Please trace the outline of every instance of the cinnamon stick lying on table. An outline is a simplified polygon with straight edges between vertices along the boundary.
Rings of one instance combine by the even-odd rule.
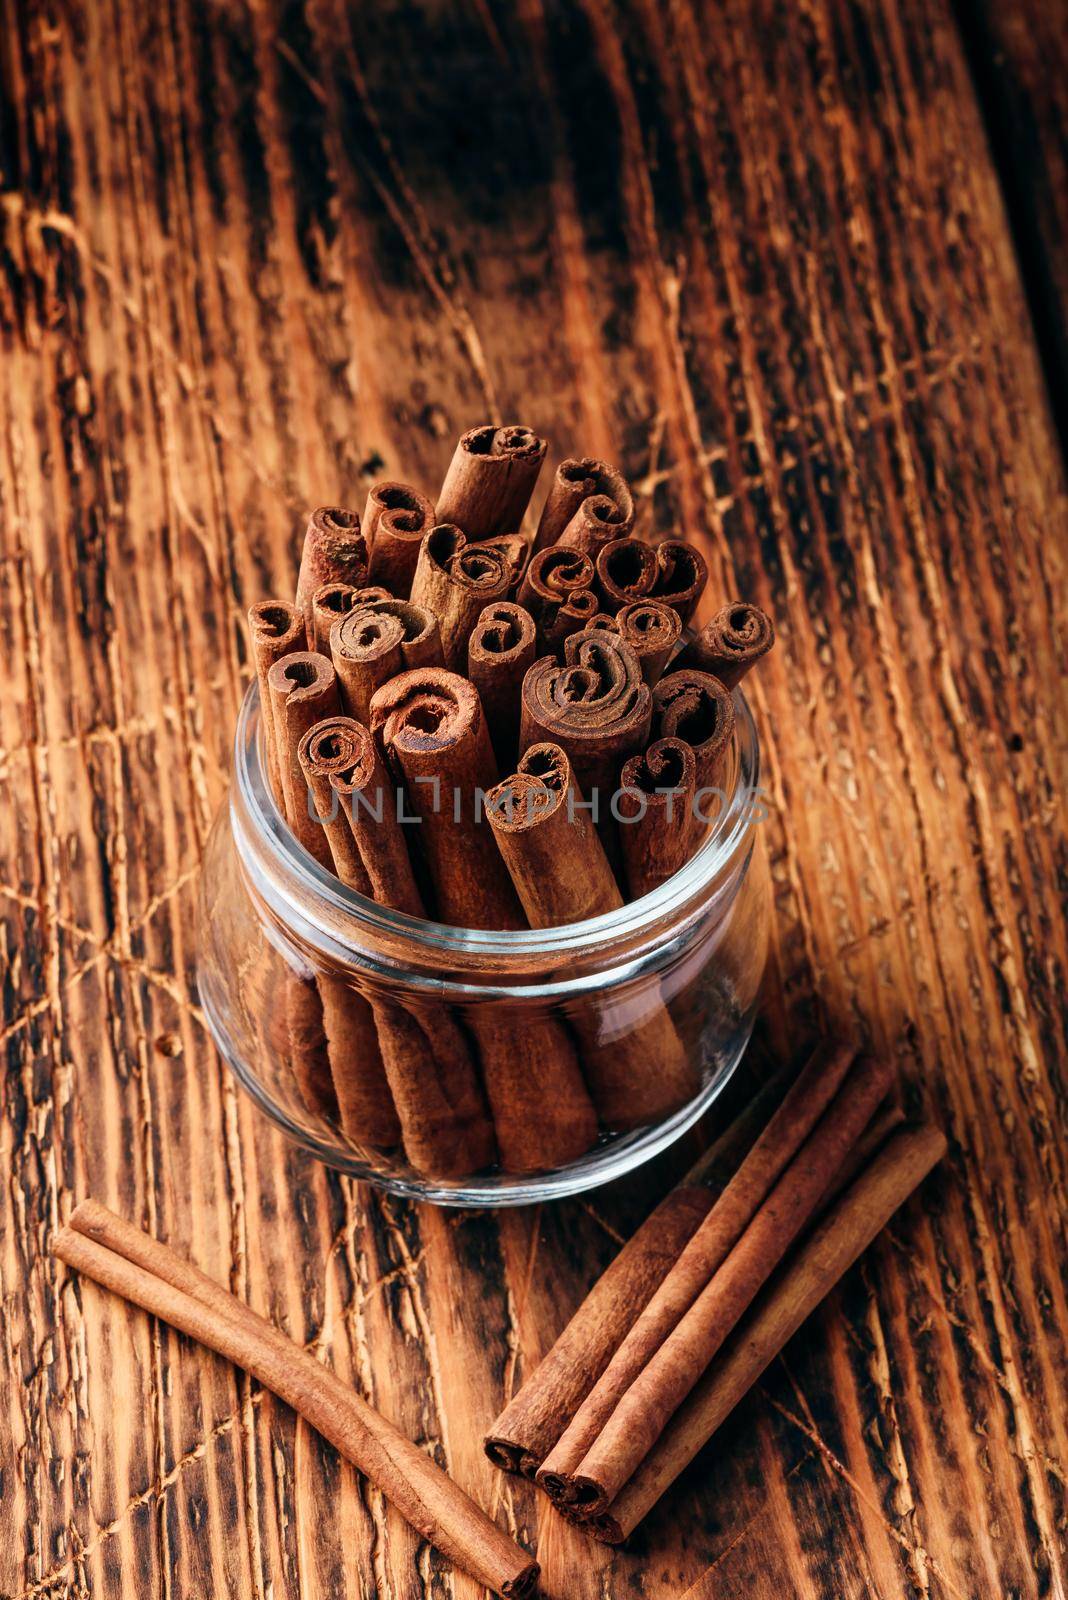
[[[343,582],[360,589],[368,580],[368,550],[357,513],[346,508],[320,507],[312,513],[305,535],[294,603],[304,616],[307,639],[311,645],[316,637],[311,597],[326,583]]]
[[[490,603],[482,612],[468,641],[467,675],[479,694],[499,768],[514,763],[517,754],[523,678],[536,657],[536,633],[533,618],[522,605],[506,601]]]
[[[394,1504],[412,1526],[462,1570],[507,1600],[531,1594],[539,1567],[419,1448],[303,1348],[173,1251],[91,1200],[76,1207],[68,1226],[58,1230],[52,1242],[53,1253],[66,1264],[243,1368],[300,1414]]]
[[[942,1157],[947,1146],[943,1133],[930,1124],[907,1125],[895,1132],[834,1201],[816,1227],[779,1269],[718,1357],[635,1472],[606,1510],[582,1524],[597,1538],[613,1545],[624,1541],[699,1452],[784,1346]]]
[[[619,808],[621,815],[619,834],[623,863],[630,899],[637,899],[653,890],[679,870],[692,855],[699,834],[694,809],[697,770],[691,748],[678,739],[661,739],[625,762],[621,774]]]
[[[421,541],[435,523],[434,508],[428,498],[410,486],[402,483],[386,481],[371,485],[364,512],[363,527],[370,552],[368,572],[371,582],[383,586],[394,597],[404,599],[409,595]]]
[[[358,603],[330,632],[330,654],[338,679],[339,693],[346,712],[364,724],[368,722],[371,697],[376,689],[403,670],[445,665],[437,617],[426,607],[390,597],[368,600],[361,597]]]
[[[466,534],[455,524],[439,524],[430,531],[421,544],[412,585],[412,601],[432,612],[438,618],[445,666],[453,672],[466,666],[468,640],[482,610],[487,604],[506,598],[509,585],[509,572],[500,551],[468,541]]]
[[[699,1295],[664,1340],[650,1350],[640,1370],[618,1400],[576,1465],[571,1458],[572,1443],[566,1434],[541,1469],[537,1480],[552,1497],[576,1502],[594,1516],[607,1508],[640,1464],[807,1222],[814,1214],[892,1080],[889,1063],[863,1058],[854,1065],[836,1096]],[[709,1261],[716,1260],[718,1230],[708,1223]],[[659,1291],[665,1298],[675,1290],[668,1278]],[[573,1440],[577,1444],[584,1427],[575,1418]]]
[[[735,723],[733,703],[730,694],[717,678],[690,668],[671,672],[660,680],[653,690],[653,727],[655,738],[678,738],[692,747],[695,757],[697,791],[724,789]]]
[[[479,697],[472,684],[454,674],[439,672],[406,673],[379,691],[372,702],[372,727],[408,784],[413,807],[423,818],[424,846],[441,913],[456,926],[516,929],[524,923],[510,880],[494,850],[489,828],[475,817],[476,791],[488,796],[497,776]],[[584,1152],[596,1140],[597,1120],[568,1034],[556,1019],[535,1011],[520,1019],[502,1019],[492,1005],[469,1007],[465,1017],[478,1042],[483,1080],[490,1104],[501,1165],[507,1171],[524,1172],[556,1167]]]
[[[678,664],[712,674],[730,690],[737,686],[745,675],[774,645],[775,631],[771,618],[758,607],[738,600],[720,609],[681,654]]]
[[[486,813],[531,927],[555,927],[621,907],[622,897],[563,748],[550,742],[528,746],[516,772],[488,794]],[[684,1104],[697,1091],[699,1079],[660,996],[659,986],[654,978],[642,990],[635,986],[627,996],[621,1023],[616,1030],[611,1004],[594,999],[575,1007],[568,1018],[580,1040],[584,1076],[601,1121],[617,1131],[655,1120]]]
[[[272,665],[286,655],[304,651],[307,643],[303,614],[294,606],[282,601],[266,600],[252,605],[247,613],[251,653],[259,688],[262,743],[269,786],[280,809],[284,809],[284,797],[268,680],[268,674]]]
[[[473,540],[518,532],[548,448],[545,440],[523,425],[496,427],[491,424],[471,429],[460,438],[440,492],[436,514],[436,522],[456,524]]]
[[[498,1467],[532,1479],[609,1362],[631,1326],[715,1202],[718,1189],[726,1183],[782,1093],[786,1073],[779,1073],[764,1086],[697,1164],[661,1202],[623,1247],[590,1291],[546,1355],[495,1420],[483,1443],[487,1454]]]
[[[585,1460],[618,1406],[721,1267],[842,1086],[857,1053],[853,1045],[830,1038],[818,1046],[710,1210],[620,1344],[607,1367],[545,1462],[538,1482],[554,1500],[568,1502],[580,1499],[575,1487]]]

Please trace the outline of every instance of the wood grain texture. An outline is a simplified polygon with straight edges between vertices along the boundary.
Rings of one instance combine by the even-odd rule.
[[[538,1552],[551,1600],[742,1595],[932,1600],[1063,1595],[1068,1362],[1065,844],[1065,483],[1007,221],[956,22],[946,0],[654,5],[653,0],[346,6],[339,0],[171,0],[160,6],[27,0],[4,11],[0,132],[0,618],[6,665],[0,717],[3,1082],[0,1123],[0,1596],[385,1598],[474,1595],[303,1426],[229,1367],[58,1270],[45,1248],[54,1223],[86,1192],[177,1243],[360,1387]],[[481,1457],[479,1436],[667,1178],[668,1161],[624,1191],[498,1219],[417,1211],[334,1178],[282,1144],[232,1084],[208,1044],[193,982],[196,865],[226,781],[232,720],[248,671],[241,631],[249,602],[293,584],[304,518],[316,503],[362,504],[370,481],[394,476],[434,494],[459,431],[490,417],[525,420],[564,453],[616,459],[636,484],[640,528],[698,538],[711,568],[705,611],[740,593],[773,611],[781,641],[751,691],[764,735],[777,920],[761,1040],[775,1054],[799,1048],[823,1021],[862,1027],[951,1136],[951,1160],[854,1272],[622,1553],[592,1548]]]

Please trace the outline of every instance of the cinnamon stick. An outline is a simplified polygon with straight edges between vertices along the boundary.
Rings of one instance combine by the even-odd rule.
[[[409,1524],[465,1572],[508,1600],[531,1593],[539,1568],[432,1460],[315,1358],[246,1305],[165,1246],[90,1200],[76,1208],[67,1227],[59,1229],[52,1242],[53,1253],[71,1267],[240,1366],[299,1413],[397,1507]]]
[[[403,599],[409,595],[421,541],[435,522],[434,509],[428,498],[407,484],[383,480],[371,486],[364,511],[363,526],[370,552],[369,575],[372,582],[382,586],[394,596]]]
[[[533,547],[535,552],[556,544],[585,501],[595,499],[601,503],[596,513],[602,523],[612,527],[610,538],[621,537],[630,532],[634,519],[633,499],[628,485],[616,468],[595,458],[565,459],[557,468],[540,519]]]
[[[689,746],[676,739],[661,739],[625,762],[621,774],[619,807],[621,816],[619,834],[625,875],[630,898],[635,900],[657,888],[683,866],[693,852],[696,836],[694,805],[696,784],[694,755]]]
[[[311,605],[314,633],[314,639],[309,642],[309,647],[326,656],[330,654],[330,635],[333,625],[351,611],[359,596],[366,592],[344,582],[331,581],[317,589],[312,596]]]
[[[810,1314],[829,1293],[945,1153],[945,1136],[931,1124],[918,1124],[895,1131],[773,1278],[727,1345],[608,1509],[584,1524],[595,1537],[613,1545],[624,1541],[693,1459]]]
[[[714,676],[691,669],[670,672],[653,689],[653,727],[656,738],[677,738],[688,744],[695,755],[697,791],[723,789],[726,776],[735,722],[733,703],[729,692]]]
[[[501,555],[508,576],[507,595],[511,596],[516,594],[524,575],[529,557],[530,548],[527,538],[519,533],[495,537],[482,541],[482,547],[496,552]]]
[[[316,639],[311,597],[325,584],[340,581],[360,589],[368,580],[368,550],[357,512],[342,507],[320,507],[312,513],[306,530],[296,590],[295,604],[304,616],[307,640],[311,643]]]
[[[775,644],[775,629],[771,618],[757,606],[734,600],[719,610],[680,656],[680,664],[714,675],[731,691],[745,675]]]
[[[486,811],[499,849],[532,927],[557,926],[620,907],[623,900],[564,750],[551,742],[528,747],[516,772],[488,794]],[[697,1076],[654,982],[634,987],[620,1005],[618,1021],[610,1000],[591,1001],[575,1008],[569,1019],[580,1040],[584,1076],[602,1124],[618,1131],[660,1118],[689,1100],[698,1088]]]
[[[472,684],[452,674],[441,671],[405,674],[378,692],[372,702],[372,727],[403,774],[423,822],[424,844],[440,910],[455,926],[517,928],[524,925],[516,897],[486,828],[474,818],[476,791],[485,797],[493,787],[496,769],[479,698]],[[492,1113],[501,1168],[526,1173],[562,1165],[587,1149],[597,1137],[597,1120],[568,1035],[556,1018],[534,1011],[522,1018],[502,1019],[495,1007],[474,1005],[466,1017],[478,1043],[484,1084]]]
[[[665,1197],[624,1246],[585,1298],[546,1355],[494,1421],[483,1443],[489,1459],[502,1469],[532,1478],[610,1361],[620,1342],[715,1202],[717,1188],[727,1181],[782,1090],[782,1074],[766,1084],[687,1176]]]
[[[539,1483],[558,1503],[578,1500],[577,1486],[585,1461],[616,1410],[736,1246],[774,1186],[807,1139],[840,1088],[857,1053],[851,1044],[829,1039],[818,1046],[702,1222],[626,1334],[606,1368],[545,1461]]]
[[[627,603],[615,614],[597,613],[587,626],[604,628],[617,633],[633,650],[639,662],[644,680],[651,688],[658,682],[681,636],[682,624],[678,611],[652,600]]]
[[[468,642],[467,675],[479,693],[499,768],[515,762],[518,744],[522,683],[526,672],[536,657],[536,636],[533,618],[523,605],[499,600],[487,606],[481,613]]]
[[[465,533],[456,525],[443,523],[430,530],[421,544],[412,586],[412,601],[436,614],[439,623],[445,666],[456,672],[465,666],[468,639],[482,610],[487,604],[506,598],[509,584],[508,570],[500,551],[469,542]]]
[[[284,809],[284,798],[270,695],[268,687],[268,674],[271,666],[285,655],[304,651],[307,643],[303,615],[296,607],[282,601],[266,600],[252,605],[247,613],[251,653],[259,687],[262,746],[269,786],[280,809]]]
[[[547,442],[522,424],[496,427],[490,423],[467,431],[459,440],[438,499],[436,522],[457,524],[473,541],[518,531],[546,454]]]
[[[419,1007],[401,1007],[384,989],[368,993],[382,1066],[408,1161],[416,1170],[442,1180],[479,1170],[493,1162],[497,1150],[470,1050],[460,1029],[442,1006],[428,1002]],[[309,732],[300,752],[322,814],[335,813],[327,829],[340,877],[382,904],[418,917],[424,912],[397,814],[395,793],[369,731],[351,719],[334,717]],[[338,1086],[338,1098],[357,1092],[347,1084]],[[369,1098],[375,1083],[359,1084]]]
[[[548,1459],[538,1477],[546,1488],[587,1508],[592,1516],[606,1509],[640,1464],[710,1362],[819,1205],[890,1084],[890,1065],[865,1058],[854,1066],[838,1094],[753,1217],[749,1225],[680,1321],[650,1356],[617,1403],[576,1468],[559,1476]]]
[[[425,666],[439,666],[444,664],[438,620],[427,607],[389,597],[367,600],[362,597],[354,609],[331,630],[330,653],[338,679],[339,693],[346,712],[364,724],[368,722],[371,697],[378,687],[402,671]]]
[[[317,722],[340,711],[335,673],[330,661],[316,652],[306,651],[286,655],[269,669],[268,683],[287,822],[302,846],[323,866],[332,869],[332,855],[322,827],[309,804],[307,784],[299,761],[299,746],[304,734]]]
[[[570,636],[564,643],[564,666],[549,657],[538,660],[525,676],[522,695],[521,746],[547,740],[558,743],[568,756],[578,788],[595,803],[594,820],[608,807],[624,759],[647,743],[652,719],[652,698],[633,651],[619,638],[601,629],[586,629]]]
[[[551,649],[546,640],[546,635],[553,626],[561,606],[565,605],[573,591],[590,591],[594,577],[593,560],[583,552],[553,545],[534,554],[528,564],[518,591],[518,599],[529,611],[535,622],[543,649]]]
[[[647,545],[635,539],[617,539],[603,546],[596,555],[597,583],[608,611],[615,612],[622,606],[643,599],[654,599],[676,611],[684,623],[688,621],[699,601],[707,581],[707,565],[697,548],[686,541],[667,539],[655,545]]]
[[[596,493],[583,499],[556,542],[596,555],[603,544],[630,534],[634,524],[635,512],[632,494],[626,482],[614,468],[608,468],[601,487]]]

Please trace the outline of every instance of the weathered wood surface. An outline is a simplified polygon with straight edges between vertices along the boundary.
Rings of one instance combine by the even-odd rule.
[[[462,1598],[472,1594],[301,1425],[227,1366],[56,1269],[46,1241],[73,1198],[89,1191],[172,1239],[350,1377],[539,1551],[547,1596],[1012,1597],[1065,1593],[1066,1158],[1065,931],[1065,484],[1004,210],[957,27],[946,0],[813,0],[807,5],[375,4],[11,0],[2,32],[0,382],[2,934],[5,1070],[0,1128],[0,1595]],[[637,1217],[656,1181],[499,1219],[421,1211],[358,1191],[288,1150],[232,1085],[208,1044],[194,990],[192,928],[198,856],[225,784],[232,719],[247,672],[240,623],[248,601],[292,584],[302,515],[318,501],[357,500],[380,472],[435,486],[458,430],[494,414],[547,431],[556,455],[580,449],[618,459],[637,484],[645,530],[681,527],[706,541],[714,596],[743,593],[773,607],[782,642],[754,692],[766,742],[777,919],[763,1037],[784,1052],[827,1017],[862,1025],[952,1137],[952,1155],[620,1555],[593,1549],[483,1461],[477,1437]]]

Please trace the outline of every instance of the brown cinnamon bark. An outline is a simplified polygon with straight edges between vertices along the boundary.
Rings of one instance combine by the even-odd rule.
[[[653,689],[653,729],[656,738],[679,738],[693,749],[696,765],[696,783],[698,791],[724,788],[736,718],[730,694],[716,677],[691,669],[670,672]]]
[[[262,740],[261,748],[265,759],[267,780],[279,808],[283,810],[285,804],[267,675],[272,665],[286,655],[304,651],[307,643],[303,615],[296,607],[282,601],[266,600],[252,605],[247,612],[251,654],[259,687]]]
[[[511,534],[482,541],[482,547],[495,551],[501,555],[508,577],[507,595],[511,596],[516,594],[526,570],[530,551],[528,539],[520,534]]]
[[[570,1502],[578,1498],[575,1485],[585,1460],[622,1401],[723,1264],[839,1090],[856,1055],[852,1044],[830,1039],[818,1047],[684,1249],[621,1342],[612,1359],[544,1463],[539,1482],[555,1501]]]
[[[616,633],[632,648],[638,659],[644,680],[652,687],[659,681],[681,637],[682,622],[676,611],[656,601],[641,601],[626,604],[614,615],[601,612],[592,618],[587,626],[603,628]]]
[[[540,658],[528,672],[522,689],[521,746],[548,740],[559,744],[568,756],[578,789],[598,803],[594,819],[606,812],[624,759],[648,742],[652,716],[652,697],[633,652],[621,639],[601,629],[586,629],[569,637],[564,644],[564,666],[549,658]]]
[[[796,1238],[817,1209],[890,1084],[890,1065],[865,1058],[854,1066],[837,1095],[697,1299],[644,1365],[617,1403],[576,1469],[563,1478],[553,1473],[547,1460],[538,1482],[587,1508],[592,1516],[604,1511],[631,1477]]]
[[[599,600],[593,590],[574,589],[570,592],[549,623],[542,629],[541,640],[544,650],[559,658],[567,639],[590,626],[597,614]]]
[[[738,600],[720,609],[680,656],[680,665],[697,669],[714,675],[729,689],[735,688],[745,675],[772,647],[775,641],[774,625],[770,617],[758,607]]]
[[[406,598],[410,591],[421,541],[435,522],[433,505],[428,498],[407,484],[384,480],[371,486],[364,511],[363,526],[369,550],[369,576],[372,582],[383,586],[393,597]]]
[[[522,605],[499,600],[482,611],[468,642],[467,674],[479,694],[499,769],[513,764],[517,755],[522,684],[526,671],[533,663],[537,651],[534,619]]]
[[[635,539],[618,539],[604,546],[597,552],[596,565],[597,583],[607,611],[614,612],[624,605],[643,599],[654,599],[676,611],[683,623],[687,622],[696,608],[707,582],[707,565],[697,548],[686,541],[667,539],[654,546],[646,545]]]
[[[559,536],[557,542],[595,555],[603,544],[629,535],[634,525],[635,513],[633,498],[628,484],[616,469],[606,465],[597,490],[582,500]]]
[[[616,468],[595,458],[566,459],[557,467],[540,519],[534,543],[535,552],[556,544],[585,501],[596,499],[602,503],[597,515],[614,529],[609,538],[619,538],[629,533],[634,521],[633,499],[628,485]],[[604,501],[614,508],[614,516]]]
[[[621,1250],[591,1290],[546,1355],[498,1416],[483,1443],[487,1454],[500,1468],[532,1478],[605,1368],[619,1344],[714,1203],[717,1191],[728,1179],[782,1091],[781,1073],[761,1090],[680,1184],[666,1196]]]
[[[301,844],[323,866],[333,869],[332,855],[323,829],[309,804],[307,784],[299,760],[299,745],[304,736],[317,722],[340,712],[335,672],[329,660],[316,652],[306,651],[285,656],[269,669],[268,682],[287,822]]]
[[[558,745],[542,743],[527,748],[516,772],[490,793],[486,815],[532,927],[558,926],[622,906],[618,886],[564,751]],[[580,1039],[585,1080],[602,1124],[618,1131],[661,1118],[685,1103],[697,1090],[698,1078],[654,983],[629,997],[630,1011],[617,1034],[609,1011],[595,1001],[576,1007],[568,1019]]]
[[[531,557],[518,592],[518,599],[529,611],[535,622],[543,649],[549,648],[545,641],[547,633],[554,623],[558,612],[573,592],[590,590],[594,579],[594,565],[590,557],[582,552],[553,545],[540,551]]]
[[[655,742],[643,752],[628,759],[621,772],[619,810],[621,814],[619,837],[629,897],[634,900],[652,891],[682,867],[692,854],[697,835],[694,807],[696,765],[691,747],[676,739],[663,739]]]
[[[166,1246],[90,1200],[76,1208],[67,1227],[59,1229],[52,1242],[53,1253],[66,1264],[242,1367],[299,1413],[400,1510],[413,1527],[479,1583],[506,1597],[528,1596],[537,1580],[538,1567],[428,1456],[303,1348]]]
[[[499,550],[469,542],[465,533],[456,525],[438,524],[424,539],[421,545],[412,586],[412,602],[431,610],[438,619],[445,665],[453,672],[465,668],[468,640],[481,612],[487,604],[506,598],[509,584],[508,570]]]
[[[436,515],[437,522],[457,524],[473,541],[518,532],[546,453],[546,441],[521,424],[498,427],[489,424],[471,430],[460,437],[439,496]]]
[[[355,511],[338,507],[321,507],[312,513],[305,536],[294,603],[304,616],[308,642],[315,640],[315,629],[311,598],[325,583],[344,582],[360,589],[368,580],[368,546],[361,529],[359,516]]]
[[[757,1301],[732,1338],[607,1510],[585,1524],[594,1537],[615,1545],[626,1539],[712,1436],[774,1358],[946,1152],[945,1136],[930,1124],[906,1126],[893,1134],[835,1202],[810,1236],[790,1256]]]
[[[390,597],[365,601],[362,596],[359,603],[330,633],[330,653],[337,676],[340,697],[346,713],[367,725],[371,698],[376,689],[403,670],[444,665],[440,632],[436,615],[426,607]]]
[[[309,648],[329,657],[330,651],[329,639],[333,625],[351,611],[357,600],[364,592],[348,583],[333,581],[323,585],[313,593],[311,604],[314,632],[314,640],[309,643]]]

